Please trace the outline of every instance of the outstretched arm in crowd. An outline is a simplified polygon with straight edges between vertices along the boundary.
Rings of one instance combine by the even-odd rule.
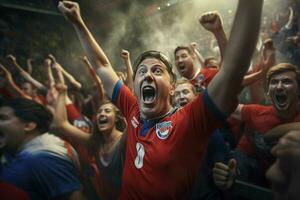
[[[11,74],[4,66],[0,64],[0,70],[1,70],[3,74],[3,78],[7,79],[6,80],[6,85],[8,90],[12,95],[15,98],[21,98],[32,99],[32,98],[24,93],[15,83]]]
[[[69,138],[76,143],[86,145],[91,135],[84,132],[74,126],[70,124],[67,118],[66,104],[67,96],[67,89],[66,85],[62,84],[57,84],[57,86],[56,87],[59,93],[56,104],[55,110],[54,121],[57,127],[61,130],[61,135],[62,133],[65,137]]]
[[[52,60],[52,62],[54,65],[55,63],[54,68],[58,68],[67,80],[69,80],[70,83],[78,90],[80,90],[82,86],[81,83],[80,83],[70,74],[57,62],[54,56],[50,54],[49,56]]]
[[[32,60],[33,59],[29,58],[26,60],[27,66],[27,72],[28,74],[32,74]]]
[[[121,54],[121,56],[124,62],[126,69],[127,76],[126,77],[125,83],[130,90],[133,91],[133,72],[130,58],[130,54],[129,51],[122,49]]]
[[[100,102],[105,98],[105,94],[102,83],[101,79],[97,75],[94,68],[93,68],[91,64],[86,56],[85,55],[82,59],[85,64],[87,67],[93,79],[95,84],[96,84],[97,89],[97,93],[99,102]]]
[[[220,70],[208,86],[208,93],[214,103],[223,113],[229,114],[236,108],[237,96],[240,91],[240,87],[236,87],[241,85],[244,76],[250,64],[251,58],[255,48],[259,32],[263,0],[239,0],[237,11],[228,44],[226,48],[223,65]]]
[[[224,59],[225,51],[226,45],[227,47],[228,40],[225,33],[220,15],[219,14],[217,11],[211,11],[213,12],[208,12],[203,14],[200,18],[199,21],[202,26],[208,31],[212,32],[216,39],[219,47],[221,57],[220,61],[220,65],[221,65]]]
[[[16,58],[12,55],[8,55],[7,57],[12,63],[14,67],[18,70],[21,75],[26,81],[30,83],[39,90],[47,91],[45,90],[47,90],[45,86],[41,83],[35,79],[27,72],[18,64]]]
[[[104,89],[106,92],[107,96],[111,99],[113,91],[115,85],[119,79],[111,65],[107,57],[102,49],[98,44],[93,36],[88,29],[83,20],[80,13],[80,9],[78,3],[69,1],[60,1],[58,7],[59,9],[64,15],[73,25],[82,44],[88,57],[91,64],[96,70],[97,73],[102,81]]]
[[[192,42],[190,45],[190,47],[195,55],[196,55],[196,57],[201,66],[201,67],[205,67],[204,62],[205,61],[202,55],[198,50],[197,48],[197,44],[196,42]]]
[[[243,80],[242,86],[248,86],[259,80],[265,79],[268,71],[275,63],[275,48],[266,44],[270,42],[268,39],[264,44],[264,48],[262,53],[261,56],[260,61],[258,64],[256,71],[246,75]]]

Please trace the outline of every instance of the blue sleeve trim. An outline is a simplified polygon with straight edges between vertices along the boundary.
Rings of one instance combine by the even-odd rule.
[[[121,80],[118,80],[114,87],[114,89],[112,95],[112,102],[115,104],[117,100],[117,98],[119,94],[121,87],[123,84]]]
[[[212,100],[211,99],[208,94],[207,88],[204,92],[204,102],[205,106],[207,106],[209,110],[213,113],[216,118],[222,122],[224,122],[227,118],[228,116],[219,110]]]

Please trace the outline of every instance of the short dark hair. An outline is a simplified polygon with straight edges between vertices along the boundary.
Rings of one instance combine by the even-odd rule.
[[[191,48],[187,46],[177,46],[174,51],[174,56],[176,56],[176,53],[180,50],[185,50],[191,55],[193,55],[194,54]]]
[[[141,62],[147,58],[154,58],[161,61],[162,62],[166,65],[167,70],[169,73],[171,77],[172,83],[175,83],[176,79],[176,75],[173,73],[172,69],[172,65],[170,61],[166,55],[165,55],[161,52],[153,50],[148,50],[150,51],[146,51],[141,54],[135,59],[133,67],[133,79],[134,79],[139,65]]]
[[[2,103],[0,107],[8,107],[12,108],[16,117],[25,122],[33,122],[37,124],[37,128],[36,129],[41,133],[43,133],[48,132],[53,119],[53,116],[51,112],[44,106],[32,100],[21,98],[16,98],[9,101]]]

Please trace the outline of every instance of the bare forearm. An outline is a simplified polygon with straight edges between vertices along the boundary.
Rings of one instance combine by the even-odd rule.
[[[130,88],[133,92],[133,72],[131,62],[129,57],[126,61],[125,59],[124,61],[126,68],[127,75],[126,82],[127,87]]]
[[[205,67],[204,64],[204,59],[201,53],[195,48],[196,49],[193,49],[194,52],[198,60],[201,65],[201,67]]]
[[[63,68],[61,68],[61,70],[63,74],[70,82],[76,89],[80,90],[82,86],[81,83],[80,83],[70,74]]]
[[[22,98],[31,99],[33,98],[27,95],[13,82],[12,82],[8,84],[8,91],[12,94],[14,98]]]
[[[216,39],[219,47],[221,59],[220,60],[220,64],[222,63],[224,58],[226,46],[227,46],[228,40],[224,30],[223,27],[218,31],[219,32],[214,33]]]
[[[211,83],[209,84],[208,89],[209,94],[218,108],[225,113],[230,114],[235,108],[235,103],[237,99],[237,95],[240,91],[240,86],[242,82],[243,77],[247,70],[250,65],[251,58],[257,42],[260,25],[261,14],[262,8],[263,0],[240,0],[235,18],[232,29],[231,35],[225,52],[224,61],[223,65],[218,73]]]
[[[50,66],[47,67],[47,72],[49,84],[50,88],[54,86],[55,85],[55,81],[53,75],[52,70]]]
[[[55,117],[54,117],[56,125],[61,131],[61,135],[62,133],[64,136],[69,138],[73,140],[77,143],[84,144],[85,146],[89,138],[89,134],[84,133],[84,132],[70,124],[68,120],[66,108],[66,104],[67,94],[65,93],[60,93],[57,99],[55,110]]]
[[[292,123],[283,124],[278,126],[277,126],[269,131],[265,134],[264,139],[267,143],[271,143],[269,144],[275,143],[283,136],[290,131],[295,130],[299,130],[300,128],[300,122],[294,122]]]
[[[242,84],[244,86],[248,86],[256,82],[257,81],[262,79],[264,75],[262,68],[260,71],[259,69],[259,71],[248,74],[245,76],[244,76]]]
[[[96,70],[97,73],[101,79],[103,83],[105,89],[110,97],[112,96],[113,88],[113,87],[116,83],[118,80],[118,78],[111,65],[108,59],[101,48],[97,43],[96,41],[84,23],[80,23],[74,26],[81,42],[85,50],[91,64]]]

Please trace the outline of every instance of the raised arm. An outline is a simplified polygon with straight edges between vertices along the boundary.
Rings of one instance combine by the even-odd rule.
[[[32,74],[32,60],[33,59],[29,58],[26,60],[27,66],[27,72],[30,74]]]
[[[8,55],[7,57],[11,62],[15,68],[19,71],[20,75],[28,82],[30,83],[39,90],[45,90],[43,91],[47,90],[45,86],[41,83],[35,79],[27,72],[18,64],[16,58],[12,55]]]
[[[49,56],[52,60],[55,68],[59,69],[66,79],[69,80],[70,83],[78,90],[80,90],[82,86],[81,83],[80,83],[70,74],[61,66],[62,65],[58,63],[55,58],[51,53]]]
[[[95,83],[97,88],[97,93],[99,100],[100,103],[105,97],[105,91],[104,91],[101,79],[97,75],[94,68],[93,68],[91,64],[86,56],[85,55],[82,59],[85,64],[87,67],[89,71],[89,72],[94,80]]]
[[[56,104],[54,118],[55,125],[61,130],[61,134],[62,134],[66,137],[70,138],[73,141],[80,144],[86,145],[91,135],[84,132],[74,126],[70,124],[67,118],[66,104],[67,94],[67,88],[65,85],[61,84],[57,84],[57,86],[56,87],[59,93]]]
[[[32,99],[32,98],[24,93],[15,83],[11,74],[4,66],[0,64],[0,70],[5,74],[3,75],[6,80],[6,85],[8,90],[12,95],[15,98],[21,98]]]
[[[197,48],[197,44],[196,42],[192,42],[190,45],[190,47],[195,55],[196,55],[196,57],[202,68],[205,67],[204,62],[205,61],[202,55],[198,50]]]
[[[224,56],[225,52],[225,49],[227,45],[228,40],[225,33],[220,15],[217,11],[213,11],[205,13],[200,17],[199,21],[200,23],[206,30],[211,32],[215,37],[217,41],[219,48],[221,57],[220,60],[220,66],[223,61]]]
[[[223,65],[220,70],[208,86],[208,93],[210,97],[215,104],[223,113],[230,114],[235,108],[237,100],[237,96],[240,91],[240,86],[243,78],[250,64],[251,58],[255,48],[258,37],[263,1],[264,0],[239,0],[237,11],[233,25],[229,41],[226,50]]]
[[[111,65],[106,55],[102,49],[98,44],[93,36],[88,29],[83,20],[81,16],[80,11],[79,5],[75,2],[67,1],[60,1],[58,7],[59,9],[64,15],[73,25],[82,44],[91,64],[95,68],[97,73],[102,81],[104,89],[106,92],[108,97],[111,98],[113,91],[115,85],[119,79]]]
[[[126,75],[127,79],[126,77],[126,83],[125,83],[130,90],[133,91],[133,72],[130,58],[130,54],[129,51],[122,49],[121,54],[121,56],[124,62],[126,69],[127,77]]]
[[[49,89],[55,86],[55,79],[54,79],[51,67],[51,60],[48,58],[47,57],[44,61],[44,64],[47,69],[47,75],[49,83]]]

